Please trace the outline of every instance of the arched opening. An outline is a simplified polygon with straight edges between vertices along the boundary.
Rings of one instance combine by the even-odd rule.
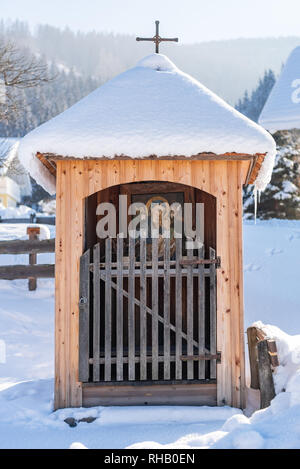
[[[185,203],[191,203],[195,206],[196,202],[204,204],[204,245],[206,250],[205,254],[208,255],[208,251],[209,247],[217,250],[216,241],[217,232],[216,223],[216,198],[212,195],[208,193],[187,185],[176,183],[156,181],[144,181],[142,182],[136,182],[112,186],[93,194],[86,198],[85,207],[85,225],[84,229],[85,235],[85,249],[93,247],[96,243],[100,241],[97,236],[96,229],[97,223],[101,217],[96,215],[96,210],[98,205],[103,202],[111,202],[116,208],[117,215],[119,213],[119,196],[126,194],[128,198],[128,204],[136,202],[142,202],[147,204],[151,198],[157,196],[167,200],[170,204],[174,202]],[[196,223],[195,217],[197,212],[193,210],[193,228]],[[118,224],[120,219],[117,217],[117,233],[119,228]]]
[[[88,287],[86,283],[87,277],[81,278],[87,270],[81,269],[80,284],[89,289],[89,303],[87,307],[89,316],[88,346],[85,339],[87,333],[86,324],[80,331],[80,342],[88,355],[88,360],[81,357],[80,363],[89,363],[80,369],[80,380],[90,384],[147,383],[155,384],[172,383],[207,383],[216,381],[216,255],[216,199],[212,195],[190,186],[175,183],[156,181],[145,181],[113,186],[93,194],[85,200],[85,253],[82,257],[83,262],[88,258]],[[182,220],[186,209],[185,204],[190,204],[192,217],[192,229],[196,230],[197,218],[201,212],[202,216],[204,246],[188,247],[184,229],[182,239],[178,240],[170,236],[170,241],[147,239],[143,242],[139,237],[131,244],[129,238],[100,239],[97,233],[97,224],[103,215],[96,215],[98,204],[110,202],[115,207],[117,216],[116,233],[120,232],[119,219],[120,197],[125,195],[128,208],[131,203],[143,203],[146,207],[155,202],[177,203],[182,207]],[[127,211],[127,225],[133,218]],[[202,205],[204,210],[197,212],[197,204]]]

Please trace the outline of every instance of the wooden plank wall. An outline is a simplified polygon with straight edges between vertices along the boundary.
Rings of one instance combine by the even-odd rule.
[[[113,185],[147,180],[166,181],[187,184],[214,195],[217,200],[217,255],[221,256],[222,268],[217,270],[217,350],[222,352],[222,361],[217,366],[217,401],[219,405],[244,406],[244,355],[242,251],[242,186],[250,163],[241,161],[138,160],[114,160],[110,161],[90,160],[57,160],[57,214],[56,237],[56,297],[55,408],[82,406],[82,388],[78,378],[79,318],[78,302],[79,296],[79,261],[84,245],[84,200],[87,196]]]

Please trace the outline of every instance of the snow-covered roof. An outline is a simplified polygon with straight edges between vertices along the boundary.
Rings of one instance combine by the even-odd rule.
[[[300,46],[294,49],[289,56],[282,71],[271,92],[259,117],[259,122],[264,128],[273,133],[279,130],[288,130],[296,128],[300,129]]]
[[[32,191],[32,187],[29,174],[28,172],[19,161],[18,153],[19,145],[19,140],[15,138],[8,138],[0,137],[0,176],[6,176],[12,179],[19,187],[21,196],[27,196],[31,195]]]
[[[75,158],[112,158],[122,155],[132,158],[141,158],[153,155],[162,156],[190,156],[209,152],[217,154],[232,153],[256,154],[267,153],[257,180],[257,189],[263,189],[270,179],[276,150],[275,143],[271,136],[261,127],[241,114],[192,77],[179,70],[165,55],[153,54],[143,59],[133,68],[117,76],[59,115],[34,130],[22,139],[19,154],[22,162],[36,180],[51,193],[55,192],[54,178],[36,157],[37,152]]]

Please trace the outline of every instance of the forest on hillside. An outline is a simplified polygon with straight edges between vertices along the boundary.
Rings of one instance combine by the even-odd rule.
[[[88,33],[73,32],[67,29],[63,30],[47,25],[39,26],[33,34],[27,24],[21,22],[5,23],[0,21],[0,40],[11,41],[20,49],[25,56],[37,58],[48,70],[50,81],[36,87],[17,89],[20,113],[11,113],[6,120],[0,121],[0,137],[21,137],[39,125],[60,113],[115,75],[136,64],[139,59],[152,51],[154,45],[136,43],[134,36],[92,32]],[[274,84],[283,62],[290,50],[299,43],[300,38],[282,38],[278,39],[246,39],[177,46],[167,44],[163,49],[179,67],[197,78],[204,84],[235,106],[237,110],[256,122]],[[288,218],[299,218],[298,204],[300,199],[300,190],[298,182],[299,166],[294,163],[294,153],[281,142],[283,158],[277,158],[272,180],[259,205],[258,215],[263,218],[277,217]],[[247,217],[252,219],[255,213],[253,191],[251,187],[244,190],[244,210]],[[46,193],[33,182],[34,193],[27,204],[46,196]]]
[[[85,33],[75,32],[68,29],[63,30],[47,25],[41,25],[33,33],[27,24],[19,21],[7,23],[0,20],[0,36],[15,43],[22,49],[24,54],[31,54],[47,64],[53,80],[37,88],[19,91],[19,98],[22,103],[22,115],[12,115],[7,122],[0,122],[0,136],[19,137],[61,112],[86,95],[98,86],[119,73],[132,66],[143,56],[152,52],[154,45],[146,43],[137,43],[134,36],[96,32]],[[244,113],[255,120],[262,101],[261,97],[251,95],[260,85],[260,80],[266,81],[265,70],[270,68],[274,76],[280,71],[281,65],[292,48],[299,44],[300,38],[243,39],[228,41],[219,41],[187,45],[163,44],[162,49],[180,68],[194,76],[211,89]],[[263,89],[263,100],[266,93],[268,86]],[[267,79],[272,82],[272,75]],[[249,108],[257,107],[254,111]]]

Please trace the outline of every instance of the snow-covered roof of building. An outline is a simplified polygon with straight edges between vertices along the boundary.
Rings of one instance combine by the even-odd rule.
[[[6,176],[12,179],[19,187],[21,196],[29,196],[32,192],[32,188],[29,173],[20,162],[18,154],[19,144],[19,140],[15,138],[10,138],[0,137],[0,176]]]
[[[241,114],[196,80],[178,69],[165,55],[153,54],[143,59],[133,68],[117,76],[100,87],[67,110],[34,130],[22,139],[19,152],[21,160],[33,177],[51,193],[55,191],[55,179],[36,157],[37,153],[79,158],[112,158],[123,155],[130,158],[144,158],[152,155],[161,156],[190,156],[208,152],[218,154],[230,153],[257,154],[267,154],[256,181],[258,189],[263,189],[270,179],[276,150],[274,139],[264,129]]]
[[[294,49],[289,56],[282,71],[271,92],[259,117],[259,124],[272,133],[281,130],[288,130],[296,128],[300,129],[300,46]]]

